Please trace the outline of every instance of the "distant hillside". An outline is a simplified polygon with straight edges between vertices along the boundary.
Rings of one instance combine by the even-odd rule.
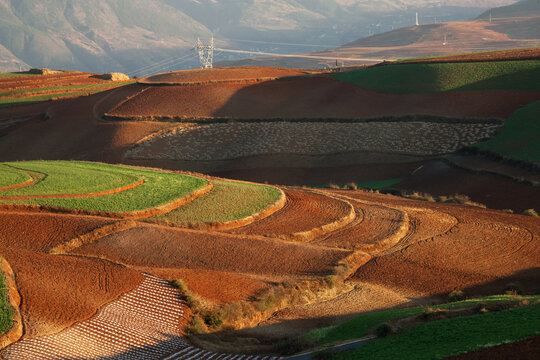
[[[167,5],[160,0],[73,0],[69,1],[51,0],[45,2],[32,0],[0,0],[0,70],[16,70],[20,62],[28,66],[83,70],[95,72],[114,71],[125,71],[145,64],[144,57],[157,59],[173,52],[184,51],[189,48],[198,36],[209,36],[209,30],[205,27],[177,9]]]
[[[347,43],[364,34],[377,33],[411,24],[416,10],[421,11],[423,19],[461,20],[477,16],[489,6],[512,4],[515,0],[394,0],[375,1],[361,0],[157,0],[0,0],[0,71],[12,71],[30,67],[45,67],[94,72],[118,71],[141,75],[195,66],[197,62],[194,56],[179,63],[179,58],[192,54],[191,50],[197,37],[208,38],[213,33],[221,46],[236,49],[286,53],[333,47]],[[141,72],[134,71],[144,66],[160,64]],[[221,59],[238,58],[238,55],[218,55]],[[305,44],[292,46],[283,43]]]
[[[507,6],[500,7],[489,10],[480,15],[477,19],[489,19],[490,15],[494,18],[526,17],[531,17],[540,16],[540,0],[523,0],[514,4]]]
[[[329,58],[331,60],[318,60],[308,59],[304,60],[274,57],[270,58],[259,58],[240,61],[238,65],[266,65],[316,68],[335,65],[335,58],[364,58],[393,60],[398,59],[445,55],[474,52],[521,48],[536,47],[540,46],[540,16],[535,15],[540,12],[540,0],[527,0],[512,5],[491,10],[492,16],[491,23],[489,19],[489,11],[483,14],[479,19],[471,21],[445,22],[423,22],[420,16],[420,26],[410,26],[374,35],[356,40],[336,49],[313,53],[315,55]],[[360,63],[370,63],[365,61],[347,61],[339,60],[346,65],[354,65]],[[236,65],[233,61],[226,65]]]

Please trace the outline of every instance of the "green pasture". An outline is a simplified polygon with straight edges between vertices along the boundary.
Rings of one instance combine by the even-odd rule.
[[[85,162],[57,161],[31,161],[25,162],[4,163],[4,165],[45,174],[44,178],[32,187],[18,189],[0,193],[0,201],[4,203],[33,204],[85,210],[106,211],[132,211],[148,209],[165,204],[190,193],[207,185],[208,181],[196,177],[152,170]],[[1,197],[6,196],[31,195],[72,194],[93,193],[117,188],[137,182],[140,178],[145,182],[136,188],[111,195],[83,198],[60,198],[8,201],[1,201]]]
[[[9,331],[13,325],[13,317],[14,313],[13,309],[9,303],[7,287],[4,275],[2,271],[0,271],[0,335],[2,335]],[[2,260],[0,257],[0,264]]]
[[[15,185],[23,183],[31,179],[29,175],[14,168],[9,167],[4,164],[0,164],[0,187],[3,187]]]
[[[39,74],[33,74],[29,72],[9,72],[5,73],[0,73],[0,79],[5,78],[18,77],[35,76]]]
[[[336,355],[332,359],[371,359],[390,360],[401,359],[405,360],[440,359],[473,351],[500,344],[514,342],[540,334],[540,304],[515,308],[501,311],[454,318],[425,323],[390,336],[376,340],[357,349]]]
[[[525,300],[532,302],[540,300],[540,295],[529,296],[497,295],[481,298],[471,299],[462,301],[430,306],[402,308],[363,314],[351,320],[332,327],[317,329],[308,333],[307,337],[321,344],[325,344],[334,342],[359,338],[366,336],[369,332],[385,322],[403,319],[408,317],[420,315],[429,308],[447,310],[469,308],[480,304],[517,302]]]
[[[80,85],[60,86],[52,87],[36,88],[19,90],[15,90],[3,92],[0,92],[0,97],[6,97],[24,94],[30,94],[42,92],[46,91],[69,90],[79,90],[109,87],[124,85],[130,84],[136,81],[127,81],[125,82],[116,82],[104,83],[90,84]]]
[[[20,104],[33,102],[37,102],[41,101],[50,100],[54,98],[60,98],[70,96],[77,96],[93,94],[105,91],[106,90],[89,90],[82,92],[71,92],[58,94],[54,94],[38,96],[34,96],[22,98],[0,98],[0,107]]]
[[[497,136],[487,141],[479,143],[474,146],[480,149],[486,150],[517,159],[529,161],[540,162],[540,101],[537,101],[520,109],[511,116],[505,123]]]
[[[148,220],[164,221],[174,224],[196,223],[223,222],[231,221],[241,219],[263,210],[278,200],[280,196],[280,192],[276,189],[268,186],[244,183],[240,182],[215,180],[212,191],[179,208],[172,211],[166,214],[156,216]]]
[[[475,62],[451,63],[417,64],[393,64],[382,66],[375,66],[355,71],[332,74],[335,79],[378,91],[392,93],[410,93],[437,92],[457,90],[517,89],[530,90],[540,90],[540,60],[521,60],[513,61]]]

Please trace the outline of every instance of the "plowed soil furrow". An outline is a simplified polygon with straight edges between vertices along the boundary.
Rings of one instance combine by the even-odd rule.
[[[149,225],[143,225],[101,238],[95,243],[82,246],[73,252],[85,256],[93,256],[104,257],[115,262],[148,268],[184,269],[255,274],[280,275],[294,274],[315,275],[328,273],[337,262],[351,253],[351,251],[335,249],[326,249],[306,244],[294,243],[254,236],[246,236],[221,233],[180,229]]]
[[[323,195],[304,190],[290,189],[284,189],[287,198],[287,202],[283,208],[272,215],[266,218],[246,226],[230,231],[231,233],[240,234],[260,235],[272,237],[277,237],[294,238],[294,234],[305,232],[330,224],[348,216],[352,212],[348,203]],[[308,238],[305,240],[312,240]]]
[[[361,221],[352,223],[343,228],[333,232],[320,239],[316,239],[312,244],[347,249],[365,251],[371,253],[378,250],[383,245],[379,243],[399,231],[403,220],[403,213],[398,210],[378,205],[361,204],[357,201],[354,205],[357,216]]]
[[[180,330],[180,323],[185,317],[186,306],[180,299],[180,293],[165,281],[146,275],[143,282],[134,290],[122,296],[100,310],[98,314],[91,319],[77,324],[57,334],[21,340],[5,349],[1,354],[6,360],[57,359],[85,359],[90,357],[104,359],[184,359],[206,359],[227,356],[233,358],[253,360],[267,358],[254,356],[217,354],[190,346],[185,341]]]
[[[412,231],[395,246],[377,256],[357,271],[352,278],[397,288],[413,290],[426,295],[444,294],[456,289],[462,289],[476,294],[501,293],[506,283],[517,282],[528,292],[535,292],[539,291],[537,280],[540,275],[540,225],[537,219],[473,207],[431,203],[359,192],[351,193],[350,197],[376,202],[401,209],[407,212],[411,220]]]

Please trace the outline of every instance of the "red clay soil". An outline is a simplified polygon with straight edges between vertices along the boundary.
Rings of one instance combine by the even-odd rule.
[[[487,359],[492,360],[505,360],[509,359],[530,360],[536,360],[540,351],[540,336],[536,336],[534,337],[528,338],[521,341],[512,343],[495,346],[456,356],[445,358],[448,360],[483,360]]]
[[[16,276],[17,287],[22,297],[22,312],[26,338],[58,331],[76,322],[90,317],[104,304],[116,298],[121,294],[136,287],[142,278],[139,272],[99,259],[86,259],[78,257],[53,255],[47,253],[51,248],[78,236],[114,222],[106,219],[66,215],[4,213],[0,213],[0,253],[11,265]]]
[[[69,73],[46,75],[33,75],[0,79],[0,92],[5,91],[18,90],[33,89],[45,87],[69,86],[76,85],[105,84],[110,84],[114,85],[115,83],[110,81],[99,79],[95,74],[87,73],[75,73]]]
[[[378,205],[360,204],[353,202],[356,213],[356,219],[351,223],[345,227],[316,240],[310,243],[316,245],[355,250],[361,250],[369,252],[377,249],[380,242],[398,232],[403,220],[404,214],[398,210]]]
[[[198,295],[217,304],[222,304],[241,301],[247,301],[262,291],[270,287],[272,284],[266,281],[255,279],[249,276],[241,274],[217,271],[213,271],[200,269],[195,270],[189,269],[136,268],[137,269],[151,274],[167,280],[183,279],[189,289]]]
[[[440,57],[433,59],[423,59],[403,61],[409,63],[426,63],[449,62],[485,61],[512,60],[523,60],[540,59],[540,47],[535,48],[531,48],[507,50],[488,52],[476,53],[453,56]]]
[[[106,258],[115,262],[141,267],[221,271],[265,275],[274,275],[278,276],[292,274],[315,275],[328,273],[339,260],[349,255],[350,251],[334,249],[323,249],[309,245],[293,243],[253,236],[241,236],[215,232],[197,231],[150,225],[140,225],[140,226],[107,236],[94,243],[80,247],[72,252],[81,255],[88,255]],[[206,284],[211,287],[217,284]]]
[[[266,218],[246,226],[237,229],[231,230],[231,233],[240,234],[260,235],[271,236],[289,235],[310,230],[336,221],[348,215],[350,211],[350,207],[347,203],[305,190],[295,189],[284,189],[287,199],[285,206],[280,210]]]
[[[175,84],[192,83],[239,80],[249,80],[275,78],[290,76],[299,76],[312,73],[304,70],[287,68],[259,67],[234,67],[232,68],[220,68],[188,70],[182,71],[159,74],[155,75],[139,80],[139,83],[150,84],[177,83]]]
[[[424,208],[445,214],[456,219],[457,223],[437,236],[416,235],[393,248],[380,254],[358,270],[353,278],[362,281],[398,288],[413,290],[429,295],[445,294],[455,289],[462,289],[469,295],[476,294],[501,293],[506,283],[515,282],[521,285],[524,291],[534,293],[539,291],[538,280],[540,273],[540,245],[540,221],[536,218],[517,215],[467,206],[440,204],[410,200],[361,192],[347,192],[349,197],[377,202],[386,206],[396,206],[405,211],[407,207]]]
[[[52,248],[68,241],[80,235],[89,233],[98,228],[115,223],[115,220],[92,217],[86,217],[71,215],[49,214],[7,213],[3,211],[0,215],[0,247],[13,247],[17,249],[21,249],[35,251],[47,252]]]
[[[62,330],[76,322],[89,318],[94,315],[101,306],[115,299],[123,293],[134,289],[142,280],[142,276],[139,272],[99,259],[88,259],[70,256],[52,255],[31,251],[8,248],[1,248],[1,254],[8,260],[16,275],[17,288],[21,295],[22,299],[21,313],[24,321],[25,337],[32,337]]]
[[[40,121],[17,129],[2,138],[0,145],[1,160],[5,161],[16,160],[55,159],[70,159],[102,161],[112,163],[120,162],[123,158],[123,153],[137,141],[147,135],[174,126],[174,124],[166,123],[108,123],[97,120],[93,114],[95,105],[107,97],[114,90],[73,99],[49,102],[47,110],[52,119],[45,121]],[[25,107],[16,107],[18,114],[24,113]],[[44,104],[40,104],[42,110]],[[28,109],[34,109],[31,105]]]
[[[380,93],[335,80],[327,76],[318,76],[276,80],[249,85],[238,83],[214,84],[205,84],[197,86],[162,86],[152,87],[112,111],[110,115],[121,116],[173,116],[191,118],[206,118],[219,117],[249,119],[289,118],[293,119],[312,118],[374,118],[415,114],[422,114],[453,117],[484,118],[506,118],[524,104],[532,102],[540,97],[540,91],[498,90],[479,90],[418,94],[394,94]]]

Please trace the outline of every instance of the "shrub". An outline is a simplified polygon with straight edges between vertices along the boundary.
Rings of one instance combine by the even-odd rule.
[[[539,215],[536,211],[535,209],[531,208],[532,209],[527,209],[522,212],[522,215],[530,216],[535,217],[539,217]]]
[[[214,328],[220,328],[223,324],[223,313],[214,311],[203,311],[202,313],[201,311],[201,316],[204,321],[205,324]]]
[[[502,211],[509,214],[514,214],[514,211],[511,209],[503,209]]]
[[[392,334],[393,332],[393,328],[388,323],[384,323],[380,325],[375,329],[375,334],[377,337],[378,338],[383,338],[388,336]]]
[[[205,324],[203,320],[198,316],[193,316],[189,324],[185,329],[186,334],[190,336],[194,335],[203,334],[207,333],[207,329]]]
[[[329,275],[325,277],[325,281],[328,287],[331,289],[335,287],[337,285],[338,281],[337,277],[334,275]]]
[[[450,292],[448,296],[448,300],[451,302],[455,302],[465,300],[465,295],[463,291],[459,290],[455,290],[451,292]]]
[[[283,339],[277,342],[274,347],[274,351],[280,354],[285,355],[292,355],[297,353],[314,347],[315,343],[312,341],[303,337],[295,337],[291,338]]]
[[[187,285],[184,281],[183,279],[176,279],[171,282],[171,285],[183,292],[186,292],[188,289]]]
[[[333,358],[336,354],[332,348],[327,348],[329,349],[326,349],[315,352],[311,355],[311,359],[320,360],[329,360]]]
[[[522,294],[522,290],[517,284],[511,283],[509,285],[508,283],[504,289],[504,293],[508,295],[520,295]]]
[[[264,293],[258,298],[257,305],[259,311],[265,311],[271,308],[276,305],[276,300],[273,294],[268,293]]]
[[[356,190],[358,189],[357,185],[353,182],[351,182],[347,184],[346,187],[349,190]]]
[[[328,188],[336,190],[340,190],[340,189],[339,185],[333,183],[329,183],[328,186]]]

